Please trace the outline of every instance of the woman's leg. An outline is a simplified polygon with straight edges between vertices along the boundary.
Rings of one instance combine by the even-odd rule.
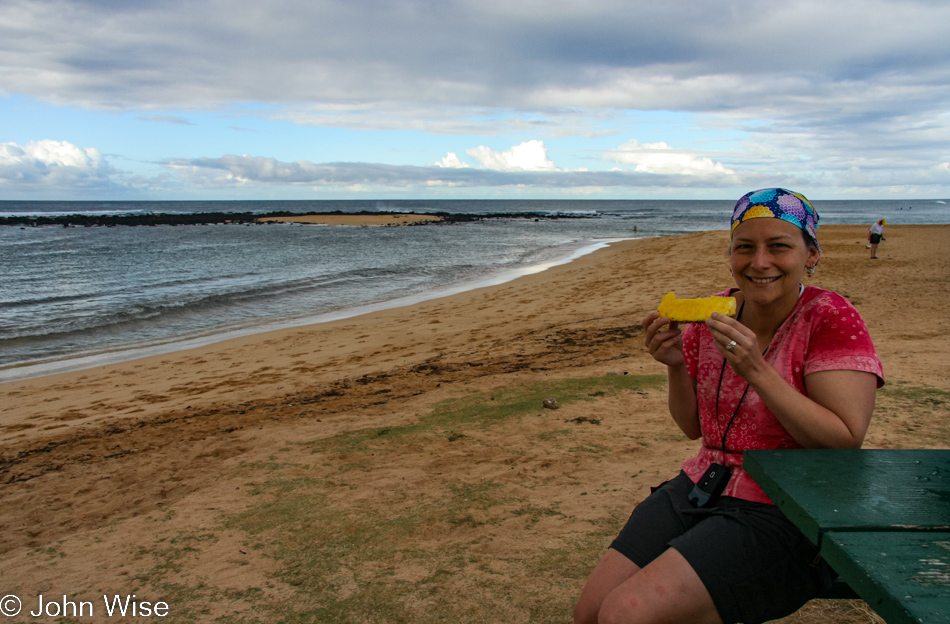
[[[617,551],[609,550],[589,577],[581,596],[574,609],[574,624],[588,624],[688,622],[699,624],[723,624],[707,590],[688,562],[674,549],[670,549],[642,570]]]
[[[871,259],[876,258],[876,253],[878,245],[879,244],[873,243],[871,245],[871,250],[870,255],[871,253]]]
[[[650,495],[636,506],[627,522],[588,579],[574,610],[574,620],[576,624],[596,624],[603,603],[606,597],[641,571],[635,560],[645,564],[663,556],[671,540],[680,536],[696,523],[696,516],[687,512],[695,511],[687,498],[694,485],[685,473],[681,472],[678,476],[653,489]]]
[[[600,624],[657,624],[689,622],[693,624],[723,624],[709,593],[697,574],[683,556],[671,547],[654,561],[619,585],[604,598],[596,621]]]
[[[639,567],[616,550],[608,549],[605,555],[589,576],[581,595],[574,608],[574,624],[596,624],[598,620],[598,614],[605,597],[639,571]]]

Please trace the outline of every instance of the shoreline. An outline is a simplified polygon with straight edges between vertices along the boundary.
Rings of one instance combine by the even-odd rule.
[[[466,292],[500,285],[568,263],[624,240],[639,240],[618,238],[592,241],[555,260],[525,267],[504,269],[487,275],[453,284],[442,285],[430,290],[316,314],[260,320],[238,326],[227,325],[197,336],[182,335],[165,339],[128,344],[94,353],[85,352],[73,355],[0,367],[0,384],[25,380],[134,361],[139,359],[172,354],[213,345],[235,339],[349,319],[385,310],[405,307]],[[359,217],[343,217],[349,223],[325,223],[322,216],[309,215],[301,218],[314,220],[305,223],[317,225],[335,225],[368,226],[359,221]],[[562,244],[561,249],[571,249],[576,242]],[[421,220],[416,223],[430,223]],[[381,223],[375,226],[388,226]]]
[[[543,327],[578,323],[580,319],[605,319],[630,316],[623,322],[636,329],[643,314],[654,308],[665,293],[674,290],[682,297],[704,297],[731,284],[725,253],[729,232],[717,230],[682,235],[626,240],[546,270],[501,283],[347,317],[234,337],[186,349],[0,383],[0,392],[8,395],[7,408],[0,411],[0,440],[5,427],[31,417],[46,419],[45,411],[76,400],[75,411],[95,420],[102,409],[88,409],[94,401],[81,387],[112,387],[114,378],[131,378],[116,400],[100,402],[114,418],[151,414],[171,407],[218,400],[237,387],[255,396],[269,391],[254,384],[258,378],[281,379],[285,390],[310,384],[316,379],[298,373],[305,370],[336,378],[359,374],[368,367],[384,369],[412,362],[424,362],[448,352],[502,338],[526,326]],[[916,300],[908,288],[927,289],[925,305],[944,306],[947,294],[939,289],[950,270],[936,271],[947,262],[921,254],[930,247],[913,248],[923,236],[950,243],[950,226],[890,226],[881,261],[865,260],[865,226],[833,225],[822,227],[823,258],[815,278],[807,281],[845,294],[859,307],[870,299],[904,319],[901,302]],[[881,273],[900,275],[907,271],[908,256],[927,257],[927,273],[941,276],[936,280],[902,277],[890,279],[890,286],[904,295],[882,299],[878,284],[856,282],[845,277],[858,269],[865,280],[879,279]],[[52,387],[63,388],[74,383],[79,389],[65,391],[52,406],[41,399]],[[927,353],[944,340],[928,339],[913,347]],[[712,261],[698,266],[685,266],[699,254],[711,254]],[[890,366],[903,366],[917,358],[902,352]],[[153,404],[144,404],[135,397],[144,393],[162,398]],[[902,248],[891,260],[885,255],[900,244]],[[207,379],[207,383],[193,384],[183,381],[190,378]],[[933,248],[932,257],[942,256],[940,244]],[[905,322],[917,326],[919,318],[914,314]],[[893,333],[902,342],[909,331]],[[922,335],[936,338],[932,331],[921,329]],[[935,370],[928,370],[925,377],[940,376]],[[482,301],[504,301],[495,307]],[[935,324],[944,325],[942,313]],[[32,396],[28,402],[14,397]],[[436,338],[450,342],[437,345]],[[877,320],[886,327],[889,319]]]

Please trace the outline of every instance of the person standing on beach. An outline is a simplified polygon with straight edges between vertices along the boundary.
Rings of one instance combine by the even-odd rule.
[[[876,254],[878,245],[883,239],[883,235],[884,225],[886,225],[886,219],[881,219],[874,224],[869,228],[868,241],[870,248],[871,259],[878,259]]]
[[[720,294],[737,298],[737,318],[716,314],[704,323],[690,323],[684,328],[653,311],[643,319],[646,347],[654,359],[667,366],[670,410],[673,420],[690,439],[702,438],[702,449],[684,464],[678,476],[658,486],[636,509],[589,577],[573,612],[576,624],[671,622],[753,624],[787,616],[829,587],[835,575],[808,539],[777,508],[742,467],[742,452],[748,449],[797,448],[860,448],[873,412],[876,390],[884,383],[882,366],[862,318],[842,295],[800,283],[805,273],[813,272],[822,252],[817,239],[818,214],[805,196],[775,187],[748,193],[739,200],[733,212],[729,259],[736,286]],[[705,476],[726,471],[728,478],[721,493],[705,497],[695,485]]]

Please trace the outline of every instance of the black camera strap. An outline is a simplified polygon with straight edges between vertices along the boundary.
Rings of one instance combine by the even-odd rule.
[[[751,385],[747,383],[742,395],[730,419],[727,424],[726,429],[721,438],[721,451],[726,452],[725,444],[729,432],[737,416],[743,401]],[[719,422],[719,402],[725,369],[726,369],[727,361],[724,356],[716,395],[716,404],[715,419],[718,432],[721,430]],[[745,302],[743,302],[736,317],[737,322],[741,317]],[[763,357],[768,353],[769,347],[762,352]]]
[[[721,451],[726,452],[725,445],[728,434],[736,418],[742,403],[749,389],[750,385],[747,383],[746,387],[729,421],[721,438]],[[721,392],[721,388],[724,374],[727,362],[724,357],[716,397],[716,407],[715,418],[717,427],[717,431],[721,431],[719,420],[719,400]]]

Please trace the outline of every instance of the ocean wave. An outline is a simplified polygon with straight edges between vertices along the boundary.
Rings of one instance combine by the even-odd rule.
[[[154,211],[143,209],[109,210],[94,209],[80,210],[71,209],[67,211],[31,210],[27,211],[9,210],[0,210],[0,218],[7,217],[66,217],[74,215],[81,216],[114,216],[137,215],[149,214]]]
[[[543,214],[554,217],[562,216],[569,217],[581,217],[585,216],[592,217],[597,217],[602,215],[601,211],[593,210],[547,210],[542,213]],[[533,214],[531,213],[523,213],[526,214]]]
[[[239,283],[224,284],[229,280],[205,278],[175,280],[152,286],[146,294],[136,297],[136,288],[120,289],[91,296],[79,294],[42,297],[3,304],[8,311],[21,310],[21,314],[7,314],[0,324],[0,341],[77,336],[107,331],[141,333],[149,326],[159,322],[167,326],[188,319],[189,323],[224,316],[241,320],[253,318],[263,310],[271,309],[270,315],[279,316],[294,308],[302,307],[309,313],[332,309],[344,303],[361,302],[431,279],[432,273],[427,267],[383,267],[358,269],[300,279],[275,280],[260,276],[248,282],[242,275]],[[45,307],[50,314],[52,306],[58,306],[58,316],[38,319],[31,311]],[[200,289],[182,290],[181,286],[200,286]],[[30,323],[28,317],[41,321]],[[239,313],[240,308],[248,309],[246,313]]]

